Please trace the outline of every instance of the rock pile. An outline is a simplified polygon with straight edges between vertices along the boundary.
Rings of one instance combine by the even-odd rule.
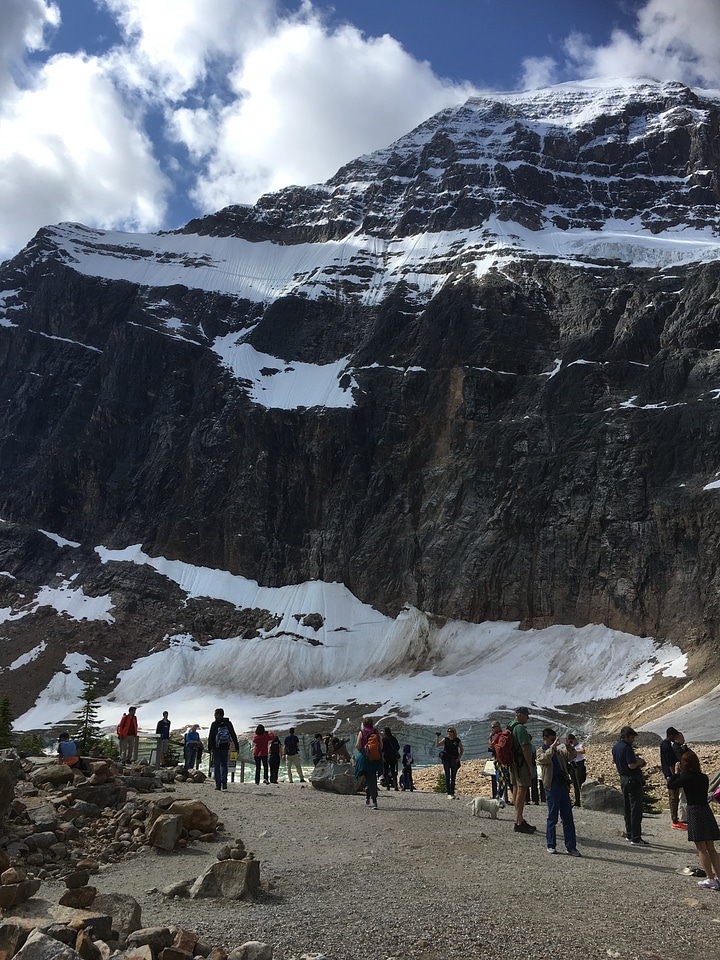
[[[194,932],[176,927],[142,928],[141,906],[128,894],[99,894],[89,881],[103,864],[131,857],[145,844],[164,852],[180,849],[195,841],[216,841],[219,818],[203,802],[192,799],[176,799],[169,784],[185,777],[183,771],[155,771],[143,766],[126,773],[108,761],[92,763],[92,774],[88,779],[64,766],[26,761],[22,766],[17,758],[0,773],[0,793],[6,797],[0,842],[0,958],[24,960],[176,960],[272,960],[272,947],[252,940],[228,952],[222,947],[203,943]],[[218,848],[217,860],[201,874],[162,892],[169,896],[210,897],[251,900],[260,890],[260,865],[239,838]],[[44,879],[63,879],[65,887],[57,905],[35,897]],[[188,779],[206,779],[196,770]]]
[[[71,865],[85,859],[100,863],[118,861],[133,855],[146,844],[169,851],[199,840],[214,840],[218,818],[200,801],[177,801],[169,792],[175,779],[205,779],[203,774],[196,771],[188,778],[183,775],[182,769],[156,771],[146,765],[125,772],[109,761],[92,762],[92,775],[86,778],[59,764],[25,761],[14,787],[14,797],[7,805],[0,838],[0,847],[14,865],[31,870],[38,879],[63,878]]]

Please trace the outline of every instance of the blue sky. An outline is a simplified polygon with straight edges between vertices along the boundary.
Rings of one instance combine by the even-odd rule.
[[[44,225],[70,219],[93,226],[144,231],[171,228],[233,202],[251,203],[261,194],[288,184],[321,182],[354,156],[382,147],[444,107],[463,101],[469,95],[529,88],[588,77],[639,76],[679,80],[705,88],[720,89],[720,0],[441,0],[200,0],[0,0],[0,259],[14,254]]]

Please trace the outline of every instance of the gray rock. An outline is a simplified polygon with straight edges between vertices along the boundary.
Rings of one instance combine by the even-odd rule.
[[[199,800],[188,799],[186,800],[174,800],[167,810],[168,814],[181,816],[183,827],[187,830],[197,829],[203,834],[214,832],[218,822],[218,816]]]
[[[59,904],[62,906],[75,908],[86,909],[92,906],[97,894],[97,888],[87,885],[79,887],[66,889],[59,899]]]
[[[78,801],[85,801],[101,809],[108,807],[117,808],[127,801],[127,787],[122,783],[109,783],[94,785],[86,782],[82,782],[67,792],[71,802]]]
[[[181,836],[183,828],[182,817],[167,814],[163,814],[154,821],[147,835],[148,842],[154,847],[168,851],[174,850]]]
[[[99,894],[95,899],[93,905],[95,910],[112,916],[112,928],[117,934],[117,939],[123,941],[127,939],[130,934],[142,927],[142,913],[140,905],[130,894],[113,893],[111,894]]]
[[[178,897],[185,898],[189,897],[191,887],[195,881],[192,879],[177,882],[163,888],[162,892],[164,896],[172,898],[173,897]]]
[[[354,773],[354,764],[345,764],[322,761],[314,767],[310,775],[310,781],[313,787],[320,790],[347,795],[355,795],[357,791],[357,783]]]
[[[249,859],[245,860],[230,860],[213,862],[197,879],[189,891],[191,899],[214,897],[218,897],[230,899],[244,899],[253,898],[259,890],[260,880],[260,866],[259,861]]]
[[[131,947],[149,946],[156,956],[163,948],[172,946],[175,934],[167,927],[154,927],[150,928],[141,928],[132,932],[126,939],[126,943]]]
[[[23,946],[16,955],[16,960],[82,960],[81,956],[72,948],[38,930],[34,930],[29,935]]]
[[[40,831],[28,837],[26,841],[29,848],[44,850],[48,849],[54,844],[58,842],[55,832],[51,831]]]
[[[0,885],[0,909],[5,910],[15,907],[34,896],[41,886],[41,880],[37,879],[27,879],[17,883]]]
[[[57,787],[74,782],[74,776],[71,768],[63,764],[50,763],[39,767],[32,771],[30,775],[30,781],[36,786],[47,784]]]
[[[228,960],[272,960],[273,954],[273,946],[257,941],[248,941],[239,947],[232,950],[228,956]]]
[[[593,779],[588,779],[581,786],[581,804],[583,809],[602,811],[611,813],[624,814],[624,800],[621,792],[615,788]]]

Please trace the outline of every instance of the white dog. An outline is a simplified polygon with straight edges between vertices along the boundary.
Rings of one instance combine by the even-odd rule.
[[[489,813],[492,819],[497,819],[498,815],[498,811],[504,808],[506,804],[503,799],[495,799],[483,797],[476,797],[471,800],[469,805],[472,809],[473,816],[479,816],[481,812]]]

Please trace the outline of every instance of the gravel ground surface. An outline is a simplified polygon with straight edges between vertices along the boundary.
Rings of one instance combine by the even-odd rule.
[[[146,850],[131,861],[110,865],[91,881],[103,892],[128,891],[140,901],[145,926],[176,924],[195,930],[205,941],[231,949],[252,938],[274,945],[276,960],[322,955],[329,960],[471,960],[485,956],[507,960],[573,960],[603,958],[680,960],[720,958],[720,894],[698,888],[696,879],[682,874],[682,867],[698,865],[695,848],[681,831],[671,829],[667,812],[646,818],[644,825],[650,848],[631,847],[622,837],[622,817],[579,809],[575,811],[581,860],[566,856],[558,833],[559,853],[553,857],[545,851],[545,806],[527,806],[526,817],[539,828],[534,836],[514,834],[512,807],[502,811],[498,820],[471,817],[467,795],[448,802],[444,795],[418,790],[412,793],[381,791],[378,813],[366,808],[363,798],[334,795],[297,783],[272,786],[236,783],[220,794],[210,782],[201,786],[177,785],[177,795],[202,799],[223,820],[225,837],[240,838],[261,862],[261,877],[267,887],[255,903],[167,898],[159,892],[170,884],[196,875],[214,858],[215,844],[197,844],[173,855]],[[458,788],[472,793],[481,760],[464,764]],[[430,770],[417,779],[436,781],[437,770]],[[598,746],[598,763],[609,749]]]

